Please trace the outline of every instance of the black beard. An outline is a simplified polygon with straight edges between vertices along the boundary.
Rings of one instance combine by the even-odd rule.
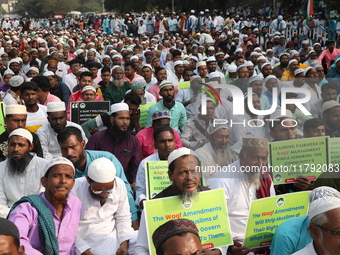
[[[8,160],[8,168],[10,175],[14,176],[17,175],[22,175],[25,171],[26,168],[30,162],[33,157],[34,156],[27,152],[26,154],[21,157],[23,158],[15,158],[9,157]]]
[[[89,192],[92,198],[96,200],[97,201],[105,201],[107,200],[107,196],[105,197],[97,195],[93,193],[90,186],[89,187]]]
[[[281,67],[285,67],[284,68],[288,66],[288,63],[281,63],[283,62],[280,63]]]
[[[112,134],[115,139],[120,140],[127,140],[129,138],[130,134],[129,130],[123,131],[121,130],[114,124],[111,129],[112,130]]]

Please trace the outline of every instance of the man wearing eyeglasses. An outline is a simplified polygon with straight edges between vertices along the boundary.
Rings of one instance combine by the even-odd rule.
[[[82,202],[82,213],[78,230],[78,234],[75,245],[75,254],[90,255],[110,255],[115,254],[128,255],[132,250],[130,239],[136,240],[136,236],[131,224],[131,217],[127,191],[123,180],[116,176],[116,169],[112,161],[104,157],[93,160],[88,169],[88,175],[77,179],[74,187],[72,190],[72,194],[78,197]]]
[[[63,77],[62,82],[66,84],[69,88],[72,93],[74,87],[77,86],[78,83],[77,78],[78,70],[79,70],[81,66],[81,62],[79,59],[75,59],[69,62],[70,68],[72,72],[68,74]]]

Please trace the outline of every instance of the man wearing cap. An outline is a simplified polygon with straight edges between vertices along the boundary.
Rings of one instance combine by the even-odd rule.
[[[16,76],[11,77],[9,81],[10,85],[10,87],[7,91],[2,101],[3,101],[5,105],[18,104],[22,105],[24,104],[22,99],[20,97],[20,87],[24,82],[24,78],[18,75],[14,75]]]
[[[184,125],[187,119],[186,116],[185,109],[182,103],[178,102],[174,100],[174,87],[173,83],[169,81],[163,80],[159,85],[160,94],[163,99],[150,107],[148,111],[147,123],[146,125],[147,127],[151,126],[152,118],[152,114],[157,111],[164,110],[168,110],[170,113],[170,126],[175,129],[181,134],[180,130]]]
[[[106,101],[110,101],[111,104],[119,103],[123,100],[126,93],[130,88],[131,90],[131,83],[128,82],[123,80],[123,76],[124,74],[123,70],[121,66],[117,66],[115,65],[112,69],[112,76],[113,80],[111,84],[107,87],[103,95],[103,96]]]
[[[196,66],[196,71],[199,76],[203,79],[206,78],[206,77],[208,73],[207,67],[207,63],[205,61],[201,61],[197,63]]]
[[[262,198],[273,196],[275,196],[275,190],[269,174],[265,169],[267,165],[268,149],[268,140],[266,139],[255,137],[244,137],[242,141],[242,148],[238,160],[229,165],[232,168],[236,169],[236,171],[225,172],[225,171],[216,172],[211,178],[209,187],[212,189],[224,189],[227,204],[231,230],[234,240],[234,245],[229,246],[228,252],[232,254],[246,254],[251,251],[249,248],[242,245],[245,234],[248,215],[251,201]],[[244,168],[251,168],[253,171],[240,171]]]
[[[286,46],[286,38],[284,36],[280,36],[279,39],[279,44],[273,49],[273,53],[275,57],[278,57],[285,52]]]
[[[281,80],[282,82],[287,81],[293,81],[294,79],[294,72],[298,69],[299,65],[298,61],[295,59],[293,59],[288,62],[288,68],[282,73]]]
[[[78,84],[77,79],[78,71],[80,68],[82,64],[81,60],[79,59],[74,59],[69,62],[69,65],[72,72],[68,74],[63,77],[62,82],[66,84],[69,88],[72,93],[74,87]]]
[[[210,180],[215,171],[214,170],[210,171],[208,170],[214,169],[216,170],[218,166],[222,168],[223,167],[228,165],[237,160],[237,156],[235,152],[231,150],[231,149],[228,143],[230,139],[229,133],[230,135],[229,129],[226,124],[216,124],[210,124],[207,131],[209,135],[209,142],[199,149],[195,150],[195,152],[198,156],[202,162],[202,168],[206,171],[202,171],[205,185],[209,187]]]
[[[136,175],[139,163],[142,159],[142,154],[140,146],[138,140],[134,136],[130,134],[128,128],[130,124],[130,117],[129,108],[128,104],[124,103],[118,103],[111,106],[111,111],[112,113],[110,117],[111,124],[111,128],[101,131],[91,136],[86,146],[86,149],[108,151],[115,155],[121,163],[123,167],[128,180],[132,186],[135,182]]]
[[[47,104],[47,108],[48,122],[38,129],[37,134],[41,142],[42,147],[45,159],[51,160],[53,158],[61,156],[61,152],[57,140],[57,134],[63,129],[67,126],[74,126],[81,130],[83,138],[87,143],[87,139],[82,129],[78,124],[68,121],[67,122],[66,108],[64,102],[52,102]]]
[[[79,221],[81,214],[81,201],[76,197],[69,194],[74,185],[74,168],[72,163],[68,160],[61,157],[53,159],[44,169],[45,174],[40,179],[41,183],[45,190],[38,195],[31,195],[22,198],[14,204],[9,214],[8,219],[18,226],[21,244],[25,247],[26,254],[59,254],[61,255],[74,254],[74,246],[78,229]]]
[[[149,89],[153,84],[157,83],[157,79],[153,76],[153,70],[151,65],[147,64],[146,64],[142,67],[141,71],[141,74],[144,79],[146,83],[145,88],[146,91],[149,91]]]
[[[225,61],[225,56],[224,52],[218,52],[215,54],[216,62],[216,71],[218,71],[224,74],[225,76],[227,72],[227,69],[229,65],[227,61]]]
[[[227,74],[225,76],[226,84],[230,84],[236,80],[237,78],[237,74],[236,69],[237,71],[237,66],[234,64],[230,64],[227,69]]]
[[[17,128],[8,135],[8,159],[0,163],[0,217],[6,217],[12,205],[23,196],[34,194],[38,194],[42,190],[40,179],[45,173],[48,161],[35,155],[30,153],[34,147],[32,134],[28,131],[22,128]]]
[[[0,217],[0,254],[17,255],[23,255],[25,254],[25,250],[24,246],[20,245],[20,237],[19,232],[17,226],[10,221],[6,219]]]
[[[192,221],[185,219],[177,219],[168,221],[162,225],[157,228],[152,235],[152,240],[158,255],[163,254],[204,254],[202,248],[200,239],[196,225]]]
[[[16,76],[21,76],[25,82],[27,80],[27,76],[24,73],[20,72],[20,66],[21,68],[19,60],[16,58],[14,58],[10,60],[8,64],[8,68],[12,70]]]
[[[11,77],[13,77],[15,75],[13,71],[9,69],[8,69],[4,72],[3,77],[0,82],[0,90],[3,92],[7,92],[8,89],[10,89],[10,84],[9,82]]]
[[[87,66],[91,74],[92,74],[93,82],[97,83],[97,84],[102,80],[99,72],[98,71],[98,70],[103,67],[102,66],[101,64],[95,61],[93,61],[89,63],[88,62]]]
[[[131,240],[135,235],[133,228],[131,226],[131,217],[128,198],[126,188],[123,180],[116,176],[116,166],[108,159],[103,157],[96,159],[89,164],[87,176],[76,179],[75,185],[71,192],[71,194],[79,198],[82,202],[82,213],[79,224],[78,233],[75,245],[75,250],[76,254],[92,254],[96,255],[127,254],[129,249],[133,252],[133,247],[131,247]]]
[[[337,101],[333,100],[329,100],[324,103],[322,107],[322,114],[326,127],[326,135],[332,137],[340,137],[340,105]]]
[[[270,63],[264,63],[261,67],[261,73],[259,75],[263,77],[264,78],[265,78],[270,75],[272,74],[272,67]]]
[[[289,60],[289,54],[287,53],[282,53],[279,58],[280,64],[274,67],[271,73],[279,79],[281,79],[282,75],[287,68]]]
[[[184,82],[183,75],[184,68],[183,61],[179,60],[173,63],[174,69],[174,73],[168,71],[167,75],[167,79],[173,83],[176,88],[179,82]]]
[[[248,83],[249,73],[248,68],[244,65],[239,65],[236,70],[238,78],[231,83],[233,85],[237,86],[243,93],[247,93]]]

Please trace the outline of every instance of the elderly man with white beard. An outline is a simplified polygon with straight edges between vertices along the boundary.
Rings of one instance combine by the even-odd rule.
[[[237,156],[235,152],[231,149],[228,143],[230,139],[229,136],[229,130],[227,124],[216,124],[214,123],[209,126],[207,131],[210,136],[209,138],[209,142],[200,148],[195,151],[202,163],[202,175],[204,179],[204,185],[209,186],[210,181],[211,177],[218,169],[228,165],[237,160]]]
[[[266,170],[268,153],[268,139],[253,137],[244,137],[242,141],[242,148],[238,160],[229,165],[222,171],[216,172],[211,178],[209,187],[212,189],[224,189],[227,204],[231,230],[234,242],[234,245],[229,246],[228,251],[231,254],[236,255],[246,255],[252,250],[247,247],[242,245],[245,235],[247,221],[251,202],[258,199],[273,196],[275,196],[275,190],[269,174]]]
[[[112,105],[113,104],[122,102],[127,91],[131,89],[132,84],[128,82],[123,80],[124,71],[123,70],[121,66],[115,65],[112,69],[112,76],[113,80],[111,84],[107,87],[103,95],[105,101],[110,101]]]

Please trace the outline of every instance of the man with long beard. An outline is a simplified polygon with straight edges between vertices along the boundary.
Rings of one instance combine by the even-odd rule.
[[[268,140],[266,139],[255,137],[244,137],[242,141],[242,148],[238,160],[227,166],[226,171],[220,171],[215,173],[211,178],[209,187],[212,189],[224,189],[230,222],[231,231],[234,241],[234,245],[229,246],[228,253],[233,254],[246,255],[251,250],[247,247],[242,245],[244,239],[250,206],[251,201],[266,197],[275,196],[275,192],[274,187],[268,172],[266,170],[268,154]]]
[[[8,159],[0,163],[0,217],[6,217],[12,205],[23,196],[37,194],[41,191],[41,187],[40,178],[45,174],[46,166],[48,165],[48,161],[30,153],[34,146],[32,133],[22,128],[18,128],[11,132],[8,139]]]
[[[183,147],[172,152],[168,157],[169,170],[168,173],[169,179],[173,183],[153,198],[154,199],[163,198],[173,196],[180,196],[183,202],[191,198],[195,198],[199,192],[203,192],[209,190],[209,188],[199,185],[201,180],[201,172],[196,169],[200,167],[199,158],[195,153],[195,152],[187,148]],[[147,238],[145,215],[142,213],[139,232],[138,234],[136,246],[134,250],[135,254],[144,255],[149,254],[149,250]],[[226,247],[218,247],[212,250],[204,250],[206,255],[211,255],[226,254]]]
[[[237,160],[236,152],[233,152],[228,144],[229,140],[229,130],[226,124],[212,124],[208,128],[207,132],[210,136],[209,138],[209,142],[202,147],[196,150],[195,153],[198,155],[202,162],[202,171],[205,185],[209,186],[210,178],[218,168],[219,167],[221,168],[228,165]]]
[[[20,235],[20,242],[25,248],[26,254],[40,254],[49,255],[53,254],[70,255],[74,255],[74,245],[77,234],[81,211],[81,201],[76,197],[69,194],[74,185],[74,167],[72,163],[65,158],[60,157],[52,160],[48,166],[42,169],[47,172],[40,178],[41,183],[45,190],[38,195],[32,195],[23,197],[14,204],[9,214],[8,219],[14,223],[18,227]]]
[[[120,66],[115,65],[112,69],[112,76],[113,80],[111,84],[107,87],[103,95],[105,101],[110,101],[112,105],[113,104],[117,103],[122,102],[127,91],[131,89],[132,84],[128,82],[123,80],[123,77],[124,73],[122,67]]]
[[[279,58],[280,64],[277,66],[273,68],[272,73],[275,76],[279,79],[281,79],[283,72],[287,70],[288,65],[290,57],[288,53],[282,53]]]
[[[129,108],[128,104],[124,103],[118,103],[111,106],[111,111],[112,113],[110,117],[111,124],[111,128],[101,131],[91,136],[86,146],[86,149],[91,150],[108,151],[115,155],[122,165],[124,169],[125,174],[133,189],[135,184],[138,167],[142,158],[142,154],[138,139],[131,135],[128,129],[130,122],[130,117]]]

